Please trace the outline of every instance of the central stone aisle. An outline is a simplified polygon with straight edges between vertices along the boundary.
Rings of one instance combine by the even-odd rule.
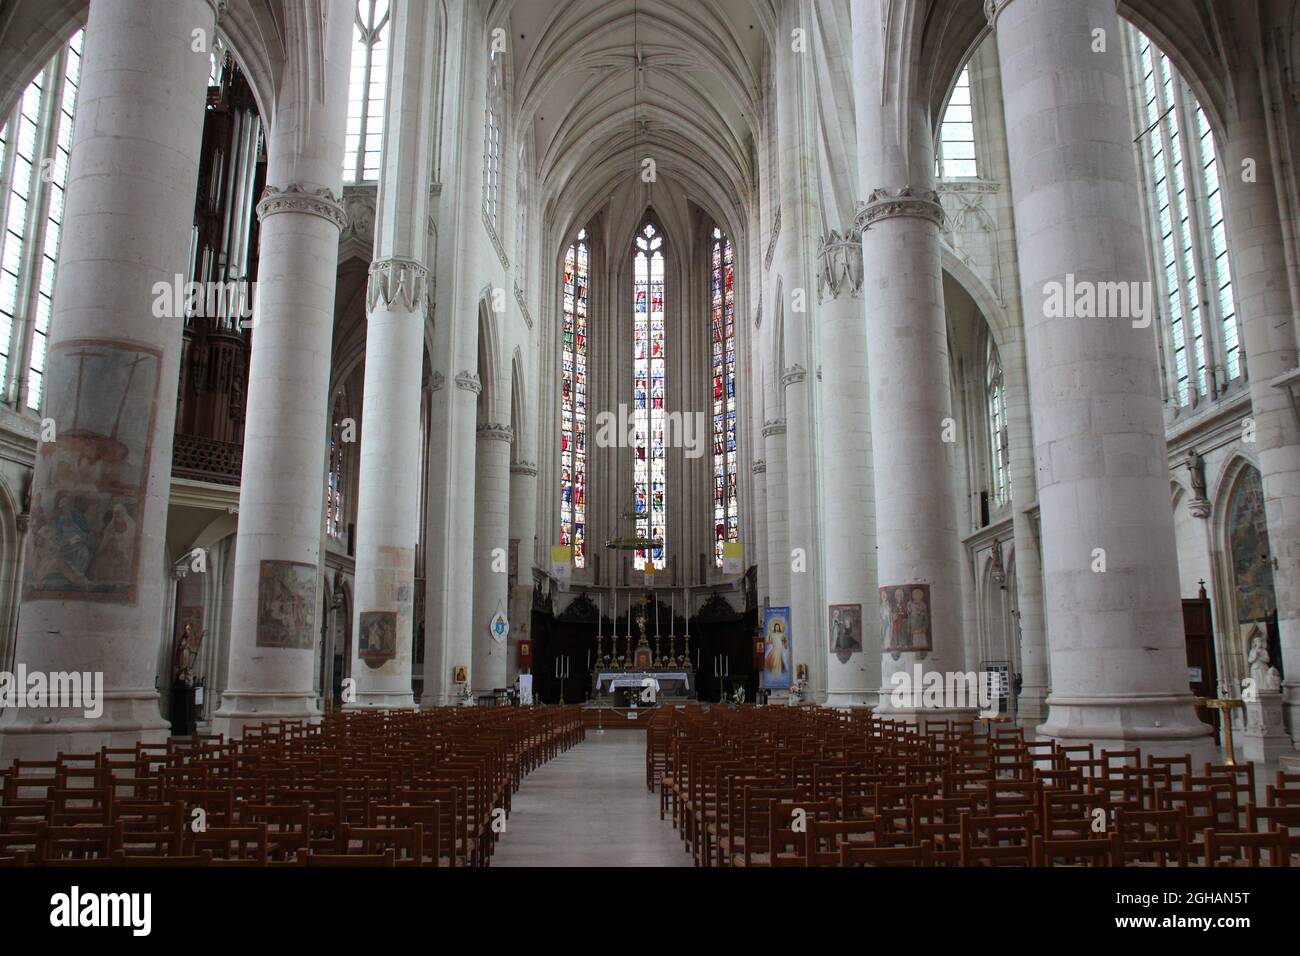
[[[513,798],[511,813],[492,860],[492,866],[691,866],[691,858],[669,820],[659,820],[659,797],[645,786],[645,735],[633,730],[610,731],[601,736],[588,729],[586,740],[528,775]]]

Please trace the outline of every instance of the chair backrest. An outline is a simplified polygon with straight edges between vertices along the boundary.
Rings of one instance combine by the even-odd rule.
[[[915,847],[885,847],[861,846],[848,841],[840,843],[840,866],[914,867],[932,866],[932,846],[928,840]]]
[[[1186,867],[1190,857],[1185,807],[1178,807],[1173,809],[1150,811],[1137,811],[1122,809],[1115,811],[1115,833],[1118,841],[1116,865],[1126,865],[1131,862],[1148,863],[1163,866],[1173,863]]]
[[[1270,866],[1289,866],[1289,849],[1285,833],[1277,830],[1260,833],[1247,833],[1237,832],[1223,833],[1210,826],[1203,832],[1205,864],[1212,867],[1233,866],[1259,867],[1261,851],[1267,852]]]

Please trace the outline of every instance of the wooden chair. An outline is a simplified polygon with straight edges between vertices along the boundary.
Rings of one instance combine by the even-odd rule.
[[[1124,809],[1115,811],[1116,865],[1127,865],[1131,863],[1142,865],[1166,866],[1170,865],[1187,866],[1189,859],[1188,837],[1185,808],[1180,807],[1175,809],[1152,811],[1136,811]]]
[[[1121,856],[1117,844],[1117,836],[1113,833],[1108,836],[1090,839],[1048,839],[1038,835],[1032,836],[1032,851],[1033,865],[1037,867],[1058,865],[1057,861],[1069,861],[1064,865],[1077,866],[1113,866]]]
[[[210,851],[196,856],[164,855],[127,855],[124,850],[113,851],[111,862],[114,867],[141,868],[201,868],[211,865],[212,857]]]
[[[269,862],[271,850],[269,823],[261,822],[250,826],[238,827],[214,827],[187,836],[187,848],[190,854],[210,854],[210,865],[250,865],[265,866]]]
[[[380,854],[314,854],[305,849],[299,849],[296,855],[297,865],[309,867],[368,868],[395,868],[395,851],[389,848]]]
[[[364,854],[382,853],[388,851],[394,853],[395,867],[423,867],[425,860],[423,826],[418,822],[409,827],[392,827],[360,828],[345,824],[342,829],[340,852],[346,854],[357,852]]]
[[[1032,849],[1030,838],[1034,831],[1035,821],[1032,813],[1001,816],[963,814],[960,819],[960,866],[996,866],[1001,865],[1028,866],[1032,864]]]
[[[1235,866],[1258,867],[1260,863],[1260,850],[1267,850],[1270,866],[1289,866],[1289,855],[1286,836],[1278,830],[1261,833],[1249,833],[1237,832],[1221,833],[1210,827],[1203,832],[1205,865],[1212,867]]]
[[[912,867],[923,867],[932,865],[932,847],[929,841],[922,841],[918,847],[885,847],[863,846],[847,841],[840,844],[840,866]]]

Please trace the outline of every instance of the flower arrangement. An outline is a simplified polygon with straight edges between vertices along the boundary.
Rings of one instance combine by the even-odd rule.
[[[745,686],[739,686],[734,691],[732,695],[732,701],[737,705],[742,705],[745,703],[746,695]]]

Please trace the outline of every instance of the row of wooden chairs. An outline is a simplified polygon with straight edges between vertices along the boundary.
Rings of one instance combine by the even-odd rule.
[[[1253,765],[1207,765],[1195,774],[1189,756],[1144,758],[1135,750],[1096,750],[1091,746],[1025,740],[1017,728],[982,733],[969,724],[928,721],[920,727],[822,708],[714,708],[708,711],[669,711],[652,719],[647,728],[647,786],[659,788],[661,818],[669,814],[697,865],[781,866],[925,860],[920,865],[1164,865],[1287,864],[1300,854],[1300,776],[1281,773],[1259,802]]]
[[[189,864],[223,866],[317,865],[325,861],[368,858],[378,866],[391,854],[393,866],[487,866],[522,776],[584,739],[578,708],[529,708],[450,708],[397,712],[347,712],[329,715],[320,723],[285,721],[250,729],[241,740],[200,737],[132,748],[105,748],[96,754],[61,754],[51,761],[18,761],[0,773],[0,865],[87,866]]]

